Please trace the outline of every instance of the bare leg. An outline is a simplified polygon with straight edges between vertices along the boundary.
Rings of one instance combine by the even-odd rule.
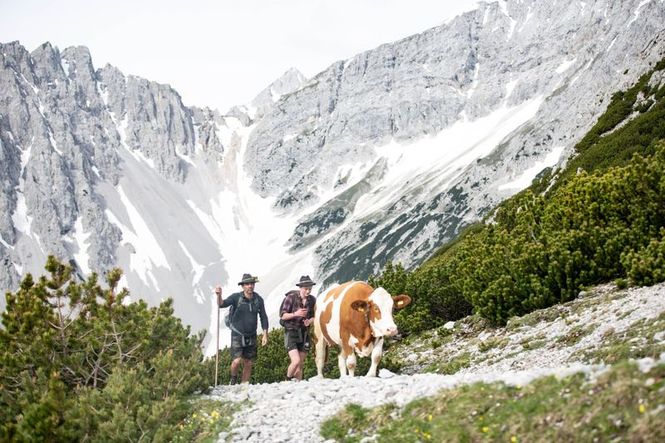
[[[298,380],[302,380],[303,379],[304,369],[304,364],[307,354],[306,352],[299,352],[299,361],[298,370],[296,376]]]
[[[232,377],[237,377],[239,369],[239,365],[240,365],[242,359],[239,357],[232,361],[230,370],[231,376]]]
[[[242,383],[248,383],[251,375],[251,372],[253,363],[252,361],[247,359],[243,359]]]
[[[298,372],[300,364],[300,354],[297,348],[289,351],[288,350],[288,354],[290,359],[290,363],[287,369],[287,378],[291,378],[295,377],[298,378]]]

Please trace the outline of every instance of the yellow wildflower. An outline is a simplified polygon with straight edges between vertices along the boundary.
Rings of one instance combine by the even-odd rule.
[[[516,436],[511,436],[510,441],[512,443],[517,443],[517,441],[518,441]]]
[[[644,404],[640,404],[639,407],[639,411],[640,413],[644,413],[646,412],[646,408]]]
[[[489,432],[489,427],[485,426],[482,428],[482,432],[485,433]]]
[[[429,414],[428,417],[428,421],[429,421],[431,422],[433,417],[432,414]]]

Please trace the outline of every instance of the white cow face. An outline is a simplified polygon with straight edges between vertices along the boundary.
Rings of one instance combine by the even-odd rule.
[[[376,288],[370,296],[367,302],[361,301],[355,302],[351,305],[354,309],[365,312],[371,328],[373,337],[392,336],[397,334],[398,330],[393,317],[393,308],[401,309],[410,303],[411,299],[406,295],[400,295],[393,298],[384,288]]]

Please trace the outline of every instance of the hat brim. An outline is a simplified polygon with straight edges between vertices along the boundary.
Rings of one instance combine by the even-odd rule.
[[[256,283],[260,280],[256,279],[252,279],[254,280],[250,280],[238,282],[238,285],[248,284],[249,283]]]
[[[317,284],[312,282],[310,283],[297,283],[296,286],[301,287],[311,287]]]

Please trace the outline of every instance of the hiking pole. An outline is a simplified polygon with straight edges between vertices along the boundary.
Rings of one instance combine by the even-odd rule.
[[[217,323],[216,346],[215,372],[214,379],[215,377],[215,386],[219,385],[218,384],[218,378],[219,356],[219,344],[220,322],[220,306],[219,300],[221,296],[221,287],[218,286],[214,289],[217,296]]]

